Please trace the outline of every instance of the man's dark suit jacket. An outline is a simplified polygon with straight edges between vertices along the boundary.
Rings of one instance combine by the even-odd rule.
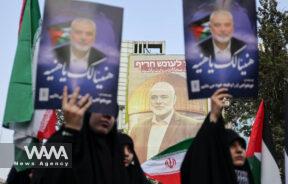
[[[201,122],[186,116],[180,114],[176,112],[174,112],[174,113],[169,124],[162,141],[160,147],[159,152],[160,152],[173,145],[185,139],[190,138],[196,136],[197,133],[202,124]],[[150,131],[152,127],[152,117],[136,124],[132,129],[130,133],[130,135],[132,138],[134,142],[134,147],[137,155],[139,159],[140,163],[142,163],[147,160],[147,148],[149,137]]]
[[[66,45],[55,49],[54,51],[56,55],[58,63],[65,64],[68,66],[69,66],[70,60],[70,56],[71,54],[70,49],[70,45]],[[101,52],[101,51],[94,49],[96,48],[91,47],[88,60],[88,67],[95,65],[101,62],[105,57],[104,53]]]
[[[198,45],[201,50],[203,55],[206,57],[211,57],[212,60],[215,60],[214,46],[213,45],[212,37],[206,40],[205,40]],[[231,48],[230,50],[232,58],[234,56],[232,55],[237,55],[238,53],[237,51],[241,52],[243,47],[243,49],[244,49],[246,45],[243,41],[237,39],[232,37],[231,40]]]

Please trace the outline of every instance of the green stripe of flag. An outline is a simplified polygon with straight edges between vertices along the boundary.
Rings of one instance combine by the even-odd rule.
[[[31,120],[34,109],[33,105],[32,84],[32,67],[33,49],[33,45],[35,42],[34,37],[39,25],[40,15],[38,0],[27,0],[25,6],[23,15],[23,19],[20,32],[19,33],[18,43],[15,56],[8,92],[4,117],[4,125],[13,122],[23,122]]]
[[[250,166],[254,181],[254,184],[261,184],[261,161],[255,156],[248,158],[248,161]]]
[[[193,140],[193,138],[190,138],[186,139],[178,143],[177,144],[166,149],[157,155],[152,158],[152,160],[158,159],[162,157],[167,155],[168,154],[174,154],[178,152],[180,152],[187,151],[187,150],[190,146]]]

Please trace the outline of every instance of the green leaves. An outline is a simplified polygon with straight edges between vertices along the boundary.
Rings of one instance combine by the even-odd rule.
[[[254,118],[261,99],[263,99],[270,104],[270,119],[271,127],[276,149],[277,160],[283,168],[283,162],[284,132],[284,111],[285,95],[288,95],[288,12],[282,12],[277,9],[277,2],[274,0],[260,0],[260,7],[258,7],[258,21],[259,25],[258,29],[259,47],[260,48],[259,55],[259,91],[257,99],[234,99],[229,107],[225,111],[225,117],[228,122],[232,122],[236,128],[246,135],[249,135],[251,130],[251,126],[248,120]],[[237,122],[241,122],[241,125],[237,125]]]

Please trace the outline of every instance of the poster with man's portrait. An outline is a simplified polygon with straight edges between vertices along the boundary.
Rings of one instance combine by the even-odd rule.
[[[96,3],[65,0],[60,1],[56,0],[48,0],[45,5],[40,44],[38,56],[37,71],[35,104],[37,109],[53,109],[61,107],[62,92],[65,85],[68,87],[68,93],[71,94],[76,87],[80,86],[80,97],[88,93],[92,98],[93,103],[89,110],[107,114],[114,114],[117,95],[117,90],[119,67],[122,24],[123,9],[106,5]]]
[[[135,56],[131,55],[129,61],[129,70],[127,95],[128,109],[128,121],[129,135],[133,138],[135,150],[140,161],[142,163],[161,152],[167,148],[180,142],[188,138],[194,137],[200,128],[208,110],[208,105],[207,100],[188,100],[186,80],[186,66],[184,56],[167,55],[141,56]]]
[[[254,0],[245,1],[239,0],[187,0],[183,0],[184,20],[185,48],[185,55],[187,63],[187,81],[190,99],[208,98],[219,88],[224,87],[229,89],[229,93],[236,97],[253,97],[257,96],[258,86],[258,49],[256,29],[256,5]]]

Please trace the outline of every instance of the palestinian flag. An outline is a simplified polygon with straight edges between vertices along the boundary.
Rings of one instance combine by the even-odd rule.
[[[58,24],[50,26],[48,30],[50,38],[51,41],[53,46],[58,47],[67,44],[69,42],[69,38],[70,26],[71,22],[66,22],[64,23]]]
[[[189,25],[191,32],[192,32],[194,37],[196,38],[197,42],[202,42],[200,41],[204,40],[211,35],[210,29],[209,26],[209,16],[207,16],[203,18],[194,22]]]
[[[180,184],[180,168],[182,164],[183,160],[188,149],[192,142],[192,137],[191,139],[187,139],[179,143],[168,148],[162,152],[143,163],[142,166],[143,170],[148,177],[154,179],[158,181],[162,184]]]
[[[262,100],[259,107],[252,129],[249,141],[247,152],[247,156],[252,169],[252,173],[254,178],[255,184],[281,184],[281,179],[278,164],[277,166],[274,148],[271,131],[268,121],[268,113],[265,109],[264,105],[264,101]]]

